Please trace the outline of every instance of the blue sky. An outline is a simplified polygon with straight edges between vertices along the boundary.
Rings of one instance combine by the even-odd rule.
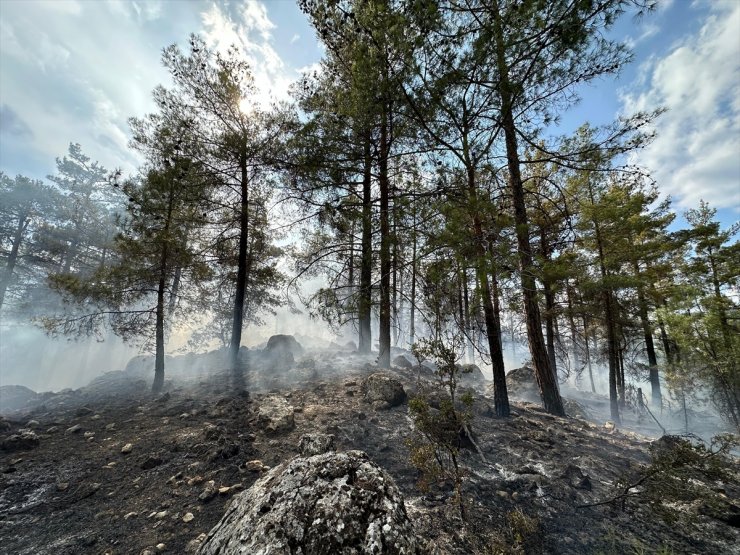
[[[160,49],[174,42],[184,45],[190,32],[201,33],[214,48],[226,48],[235,41],[252,63],[263,98],[287,98],[288,84],[321,59],[321,48],[301,11],[292,0],[211,2],[192,0],[47,0],[0,0],[0,171],[40,178],[54,171],[54,157],[65,154],[69,141],[80,142],[85,153],[109,167],[135,168],[139,160],[128,148],[128,118],[152,111],[151,89],[169,79],[160,64]],[[725,226],[737,220],[740,209],[740,0],[664,0],[659,10],[638,20],[626,15],[611,33],[632,43],[636,59],[617,79],[605,80],[583,87],[581,104],[563,117],[563,133],[585,122],[607,123],[619,114],[662,106],[669,109],[656,123],[657,139],[634,160],[650,169],[663,191],[673,197],[676,210],[697,206],[701,197],[716,207]]]

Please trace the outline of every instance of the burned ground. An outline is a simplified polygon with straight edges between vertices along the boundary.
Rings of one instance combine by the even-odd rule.
[[[473,432],[481,453],[463,450],[464,494],[470,522],[460,523],[451,488],[417,489],[418,472],[410,463],[406,441],[413,430],[407,404],[367,403],[362,380],[376,370],[368,360],[352,352],[306,353],[297,358],[293,369],[268,371],[257,363],[246,383],[249,393],[236,391],[227,374],[202,368],[195,373],[176,375],[163,396],[148,395],[145,367],[105,375],[84,389],[56,394],[28,395],[8,409],[1,429],[4,451],[0,451],[0,552],[11,554],[147,553],[182,553],[195,550],[205,534],[219,521],[234,494],[251,486],[267,469],[298,455],[301,435],[313,432],[333,434],[337,450],[362,450],[393,477],[405,497],[406,506],[425,553],[732,553],[740,538],[731,503],[739,494],[736,467],[733,481],[701,483],[707,494],[725,503],[720,513],[703,510],[702,499],[669,507],[670,515],[636,495],[627,502],[580,508],[611,497],[617,481],[649,464],[652,438],[580,418],[557,418],[531,403],[514,403],[511,419],[494,418],[484,388],[475,396]],[[413,368],[396,368],[390,372],[412,396],[428,374]]]

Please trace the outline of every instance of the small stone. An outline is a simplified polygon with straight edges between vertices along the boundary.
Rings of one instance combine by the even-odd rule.
[[[77,424],[72,426],[65,431],[65,434],[72,434],[81,432],[82,428],[79,424]]]
[[[157,551],[161,552],[165,550],[166,548],[166,544],[162,543],[158,543],[155,547],[156,547]]]
[[[186,523],[187,523],[191,522],[195,518],[193,514],[194,513],[188,512],[182,517],[182,521]]]
[[[124,520],[128,520],[128,519],[137,517],[138,515],[138,513],[133,511],[124,515]]]
[[[91,417],[91,420],[99,420],[101,419],[101,415],[100,414],[96,414]]]
[[[265,466],[261,460],[253,460],[245,462],[244,466],[247,471],[254,472],[261,472],[266,469],[269,469],[269,467]]]
[[[203,482],[204,478],[199,475],[197,475],[187,480],[189,481],[187,481],[188,486],[191,486],[199,484]]]
[[[502,490],[498,490],[496,493],[498,497],[502,498],[503,499],[508,499],[509,497],[509,493],[506,491]]]
[[[52,426],[48,428],[46,432],[47,434],[51,434],[56,432],[59,430],[59,426]]]
[[[611,432],[612,431],[616,428],[615,423],[611,421],[606,421],[604,425],[604,429],[607,431]]]
[[[164,510],[165,511],[160,511],[155,514],[154,517],[155,519],[160,520],[166,518],[168,514],[168,511]]]
[[[39,422],[37,420],[31,419],[33,420],[29,420],[26,424],[26,427],[31,428],[38,426],[39,426]]]
[[[207,538],[207,534],[202,533],[192,540],[187,543],[186,549],[186,553],[195,553],[200,547]]]
[[[190,417],[190,414],[186,412],[187,413],[184,413],[180,414],[179,418],[184,419],[186,419]]]
[[[90,431],[86,432],[84,432],[84,437],[87,439],[93,438],[95,435],[95,433]]]
[[[116,426],[115,423],[110,423],[105,426],[105,430],[106,430],[110,431],[115,430]]]
[[[212,480],[207,483],[205,487],[199,496],[199,500],[205,503],[211,500],[217,495],[218,491],[215,486],[215,482]]]
[[[222,495],[228,494],[231,490],[231,488],[227,486],[223,486],[218,488],[218,493]]]
[[[121,453],[124,454],[128,454],[132,452],[133,448],[133,444],[129,443],[126,443],[121,449]]]
[[[60,482],[56,484],[57,491],[63,492],[67,490],[69,486],[69,483],[65,482]]]
[[[520,494],[517,492],[512,493],[512,496],[511,496],[514,501],[518,501],[520,498]]]
[[[141,463],[140,468],[146,470],[152,469],[162,464],[163,464],[163,459],[157,456],[150,455]]]

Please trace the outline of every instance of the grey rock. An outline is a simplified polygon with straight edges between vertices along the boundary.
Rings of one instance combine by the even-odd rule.
[[[279,351],[289,352],[293,357],[297,357],[303,354],[304,350],[300,343],[291,335],[274,335],[269,338],[266,346],[264,350],[267,352],[273,353]]]
[[[258,419],[266,433],[278,433],[291,430],[295,427],[294,414],[294,407],[289,404],[285,399],[279,396],[267,396],[262,399],[257,413]]]
[[[402,368],[409,369],[413,367],[413,363],[407,358],[403,355],[398,355],[393,359],[392,364],[395,366]]]
[[[299,450],[302,456],[310,456],[322,454],[331,451],[335,450],[335,436],[331,434],[313,433],[302,435],[299,440]]]
[[[26,429],[22,429],[15,433],[0,442],[0,451],[10,452],[33,449],[39,446],[40,441],[37,435],[33,431]]]
[[[20,409],[27,408],[27,406],[38,398],[38,394],[25,386],[15,385],[0,386],[0,413],[9,413]]]
[[[359,450],[342,453],[327,453],[306,458],[298,457],[273,469],[246,491],[236,496],[222,519],[210,532],[197,551],[199,555],[278,554],[302,553],[307,554],[414,554],[419,552],[411,523],[406,512],[402,495],[390,476]]]
[[[461,385],[477,388],[485,387],[487,381],[480,368],[474,364],[463,364],[458,366],[459,372],[459,381]]]
[[[400,381],[394,377],[384,372],[376,372],[363,380],[362,385],[362,389],[365,400],[377,408],[398,406],[406,401],[407,395]]]

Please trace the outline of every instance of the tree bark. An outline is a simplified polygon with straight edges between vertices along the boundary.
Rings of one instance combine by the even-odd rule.
[[[239,355],[241,343],[243,325],[244,303],[246,294],[247,272],[247,256],[249,233],[249,198],[247,164],[246,153],[242,151],[239,162],[241,171],[240,186],[240,230],[236,286],[233,309],[232,330],[230,344],[230,364],[232,372],[236,375],[241,371],[239,363]]]
[[[18,219],[18,224],[13,239],[11,250],[7,262],[2,281],[0,283],[0,309],[2,308],[6,292],[12,278],[12,276],[17,260],[20,246],[23,238],[23,234],[28,224],[29,220],[27,214],[21,214]]]
[[[372,296],[372,201],[371,182],[372,160],[370,150],[370,140],[369,136],[365,138],[364,154],[363,188],[362,207],[362,226],[360,284],[358,311],[359,327],[358,350],[362,353],[370,353],[372,349],[371,320]]]
[[[497,54],[497,67],[499,71],[498,91],[501,98],[501,123],[505,137],[509,183],[514,209],[515,223],[520,266],[521,281],[529,345],[538,384],[545,409],[550,413],[561,416],[565,415],[554,370],[550,361],[542,332],[542,322],[538,303],[535,278],[529,234],[529,229],[517,142],[517,132],[513,114],[513,102],[512,85],[509,78],[501,18],[497,5],[493,8],[494,37]]]
[[[384,101],[381,110],[379,157],[380,221],[380,299],[379,322],[379,348],[378,365],[382,368],[390,368],[391,330],[391,300],[390,296],[391,282],[391,242],[389,222],[389,206],[390,188],[388,170],[389,142],[388,131],[388,117],[386,104]]]

